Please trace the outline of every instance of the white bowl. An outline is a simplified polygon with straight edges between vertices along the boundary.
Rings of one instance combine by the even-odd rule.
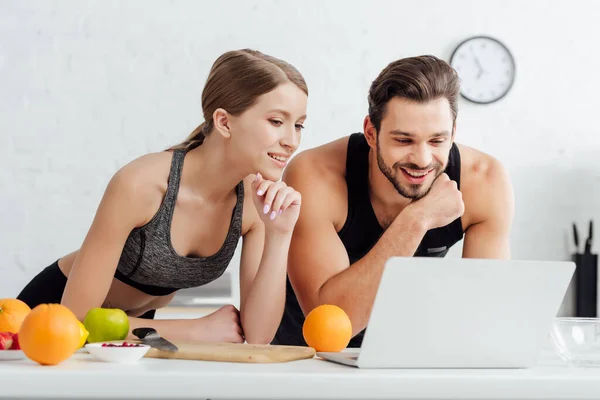
[[[0,350],[0,361],[11,360],[19,360],[24,359],[27,357],[26,356],[22,350]]]
[[[143,357],[151,347],[149,345],[141,344],[136,347],[102,347],[103,343],[90,343],[85,345],[85,347],[92,356],[102,361],[117,363],[132,363],[137,361]],[[114,344],[121,344],[119,343],[113,343]]]
[[[596,318],[555,318],[551,334],[551,340],[559,356],[570,365],[581,367],[600,367],[600,319]]]

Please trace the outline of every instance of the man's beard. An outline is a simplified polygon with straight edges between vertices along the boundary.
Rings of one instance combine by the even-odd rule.
[[[442,174],[445,168],[443,165],[435,161],[424,169],[414,164],[410,163],[395,163],[391,168],[386,165],[379,150],[379,143],[377,143],[377,162],[380,170],[383,174],[392,184],[401,196],[411,199],[417,200],[427,195],[436,179]],[[432,173],[436,174],[431,184],[428,188],[424,189],[422,184],[409,184],[404,186],[400,183],[397,174],[402,173],[399,168],[403,168],[418,171],[428,171],[433,169]]]

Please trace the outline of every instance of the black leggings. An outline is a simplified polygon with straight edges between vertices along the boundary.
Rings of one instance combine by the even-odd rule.
[[[43,270],[30,281],[20,293],[17,298],[29,305],[32,309],[39,304],[60,303],[67,281],[67,279],[58,266],[58,260]],[[148,311],[138,318],[154,319],[156,310],[153,309]]]

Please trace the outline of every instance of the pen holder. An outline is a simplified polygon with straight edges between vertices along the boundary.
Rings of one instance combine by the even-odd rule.
[[[598,258],[597,254],[589,253],[578,253],[573,255],[573,260],[576,265],[575,275],[576,317],[584,317],[597,318],[597,266]]]

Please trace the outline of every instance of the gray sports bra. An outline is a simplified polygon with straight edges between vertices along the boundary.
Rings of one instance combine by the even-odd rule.
[[[221,276],[231,261],[241,235],[244,194],[243,181],[236,186],[237,201],[233,210],[229,230],[222,246],[217,253],[207,257],[189,257],[181,256],[172,248],[170,229],[178,191],[186,150],[175,150],[173,154],[167,190],[163,201],[158,211],[148,223],[131,231],[121,255],[115,275],[117,279],[150,295],[158,296],[167,295],[179,289],[201,286],[215,280]]]

